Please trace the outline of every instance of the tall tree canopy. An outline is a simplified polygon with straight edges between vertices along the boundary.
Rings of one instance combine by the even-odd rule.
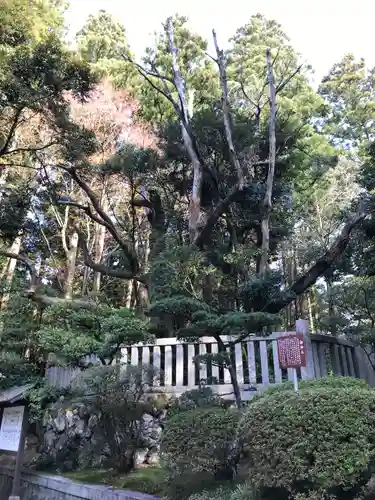
[[[104,11],[90,17],[77,35],[77,52],[68,49],[63,35],[60,3],[41,2],[37,31],[23,19],[28,2],[5,2],[1,15],[15,20],[3,27],[0,72],[1,253],[2,258],[1,333],[9,374],[7,381],[43,374],[47,361],[80,365],[85,354],[97,354],[103,364],[116,358],[121,346],[156,336],[198,337],[209,334],[217,339],[222,363],[226,363],[236,389],[236,374],[221,335],[232,334],[231,348],[250,332],[266,332],[275,327],[289,329],[298,317],[309,317],[313,329],[327,327],[331,334],[338,334],[336,325],[345,320],[335,300],[335,285],[355,269],[370,274],[371,264],[358,254],[371,240],[373,144],[370,98],[372,77],[350,57],[332,69],[316,93],[309,84],[309,73],[279,24],[258,14],[236,32],[227,51],[221,49],[220,34],[213,33],[215,53],[207,56],[207,41],[190,30],[186,19],[177,15],[168,19],[140,63],[135,61],[122,26]],[[353,230],[359,236],[350,241]],[[349,140],[349,151],[342,145]]]

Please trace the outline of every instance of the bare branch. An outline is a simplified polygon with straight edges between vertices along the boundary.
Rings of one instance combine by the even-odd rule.
[[[317,260],[315,264],[302,276],[294,283],[288,291],[285,298],[278,301],[272,302],[267,305],[264,310],[270,313],[276,313],[280,311],[297,297],[302,294],[315,284],[318,278],[322,276],[344,252],[350,240],[351,233],[356,226],[365,219],[368,214],[364,208],[360,208],[358,212],[346,222],[337,238],[333,244],[321,258]]]
[[[206,57],[207,57],[213,61],[213,62],[217,63],[217,59],[212,56],[207,52],[205,52]]]
[[[129,56],[125,55],[121,56],[127,61],[134,65],[138,70],[147,75],[153,77],[155,77],[162,80],[167,81],[173,85],[175,88],[175,83],[172,78],[168,77],[167,75],[161,74],[154,67],[152,72],[146,69],[141,65],[135,61]]]
[[[303,64],[299,65],[296,70],[290,75],[283,80],[276,88],[276,94],[282,91],[285,87],[300,71],[303,66]]]
[[[14,153],[25,152],[30,152],[30,153],[34,152],[38,152],[46,149],[50,147],[58,144],[58,142],[54,141],[51,142],[46,144],[42,146],[36,147],[23,147],[17,148],[7,151],[4,153],[0,152],[0,156],[9,155]]]
[[[149,71],[141,65],[128,56],[124,55],[123,54],[123,58],[127,61],[133,64],[136,68],[138,72],[149,84],[155,90],[163,95],[173,106],[181,120],[180,112],[180,108],[178,104],[173,97],[167,84],[166,81],[170,82],[176,88],[175,82],[171,79],[165,75],[161,75],[154,66],[153,71]],[[164,87],[164,90],[157,85],[152,81],[151,77],[158,78],[162,83]]]
[[[23,107],[18,107],[20,108],[16,109],[12,124],[9,131],[6,139],[3,146],[0,150],[0,157],[9,154],[8,149],[9,148],[14,136],[15,131],[17,127],[21,114],[23,110]]]
[[[272,67],[273,69],[280,54],[281,48],[280,46],[279,46],[277,50],[277,51],[276,55],[272,61],[271,66],[272,64]]]
[[[74,168],[65,167],[61,167],[69,173],[74,181],[80,186],[82,190],[86,193],[99,217],[95,216],[88,205],[84,209],[92,219],[100,224],[105,225],[109,232],[120,246],[130,263],[134,276],[139,272],[139,264],[137,256],[133,248],[121,237],[109,216],[102,207],[99,199],[89,185],[79,176]]]
[[[228,208],[233,201],[244,191],[237,186],[226,196],[226,197],[217,204],[215,208],[212,212],[207,219],[205,224],[201,231],[197,235],[193,243],[198,247],[202,247],[210,235],[214,227],[218,220],[224,213]]]
[[[144,277],[135,276],[131,271],[127,271],[108,268],[108,267],[102,264],[94,262],[91,257],[87,245],[86,240],[82,232],[77,229],[79,238],[79,245],[82,251],[85,265],[90,268],[99,273],[116,278],[123,279],[134,279],[143,283],[147,283]]]
[[[68,204],[65,208],[64,220],[61,229],[61,233],[62,245],[66,256],[68,256],[69,250],[67,242],[66,233],[69,217],[69,206]]]
[[[137,198],[139,199],[134,199],[132,202],[133,206],[142,207],[149,208],[147,209],[153,210],[153,204],[148,199],[142,198]]]
[[[185,146],[193,166],[193,180],[192,191],[189,206],[189,227],[190,241],[193,242],[197,234],[201,208],[201,190],[203,178],[202,166],[203,166],[194,137],[192,133],[189,121],[188,110],[185,92],[185,83],[180,70],[178,60],[178,51],[175,44],[173,20],[169,17],[166,28],[170,49],[172,56],[172,65],[175,85],[179,96],[180,114],[179,112],[182,134]]]
[[[0,249],[0,255],[2,255],[11,259],[14,259],[18,261],[23,263],[27,268],[29,271],[32,278],[32,282],[36,280],[35,279],[38,275],[35,265],[31,259],[30,259],[26,256],[8,251],[3,249]]]
[[[243,170],[238,158],[238,156],[233,143],[232,132],[232,122],[228,99],[228,88],[226,71],[223,51],[219,49],[215,30],[212,31],[217,57],[217,62],[219,70],[221,89],[222,93],[221,98],[226,138],[228,145],[231,161],[233,166],[237,172],[239,189],[241,190],[244,188],[245,182]]]

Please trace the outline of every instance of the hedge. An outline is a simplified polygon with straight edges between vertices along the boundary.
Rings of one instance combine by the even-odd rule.
[[[322,499],[327,495],[342,499],[355,497],[370,478],[375,465],[375,393],[371,390],[354,384],[350,386],[337,388],[324,387],[324,383],[304,389],[300,393],[279,391],[257,399],[250,404],[239,425],[239,437],[245,449],[249,477],[265,498],[274,499],[286,499],[293,495],[300,494],[300,498],[314,498],[319,491]]]

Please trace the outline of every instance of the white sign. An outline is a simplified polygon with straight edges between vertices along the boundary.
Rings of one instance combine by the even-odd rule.
[[[24,411],[24,406],[20,406],[16,407],[7,407],[3,409],[0,431],[0,449],[3,450],[17,452],[19,447],[19,443],[21,434]]]

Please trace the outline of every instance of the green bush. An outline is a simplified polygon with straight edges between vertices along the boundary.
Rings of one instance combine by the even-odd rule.
[[[97,423],[93,429],[93,438],[85,452],[88,459],[103,454],[103,449],[108,449],[107,465],[120,473],[127,473],[135,468],[135,459],[137,450],[143,444],[142,431],[142,421],[145,416],[154,414],[153,400],[149,398],[151,389],[156,379],[156,372],[152,366],[110,365],[95,366],[86,370],[74,379],[71,386],[71,399],[90,408],[90,414],[97,416]]]
[[[375,393],[354,383],[350,386],[331,387],[323,381],[321,386],[318,382],[298,393],[281,391],[259,398],[250,404],[239,425],[239,436],[246,452],[249,477],[262,494],[262,498],[283,500],[299,494],[299,498],[336,498],[345,499],[354,498],[368,481],[375,465]]]
[[[231,500],[232,492],[232,490],[227,488],[219,487],[221,488],[216,489],[212,491],[208,491],[206,490],[202,492],[193,494],[194,495],[189,496],[188,500]]]
[[[171,418],[178,413],[182,411],[189,411],[198,408],[224,408],[228,406],[228,402],[219,396],[213,393],[212,389],[209,386],[191,390],[182,393],[180,397],[175,400],[168,411],[168,418]]]
[[[221,487],[212,491],[205,491],[190,496],[188,500],[258,500],[258,497],[254,490],[253,486],[249,483],[244,483],[246,484],[228,487]]]
[[[198,484],[202,485],[207,482],[211,483],[217,480],[232,478],[239,458],[239,450],[236,439],[236,431],[240,416],[239,411],[232,409],[210,408],[198,409],[179,412],[167,420],[162,437],[161,446],[162,457],[169,474],[170,482],[173,483],[174,495],[181,499],[188,491],[190,483],[194,486],[193,492]]]
[[[299,390],[322,388],[326,387],[329,388],[348,388],[369,389],[368,383],[365,380],[352,377],[327,376],[319,379],[299,381]],[[261,393],[254,396],[250,402],[254,401],[261,397],[287,391],[294,391],[294,387],[293,383],[288,381],[284,383],[275,385],[270,387]]]

